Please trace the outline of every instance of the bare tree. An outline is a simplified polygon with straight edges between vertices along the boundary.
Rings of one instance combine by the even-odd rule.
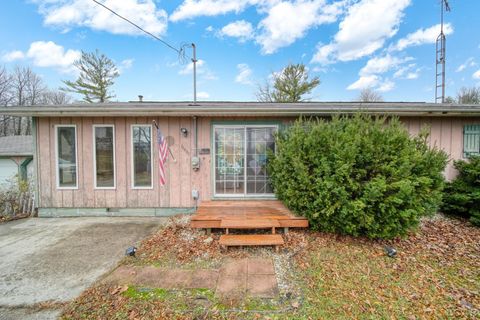
[[[320,80],[317,76],[309,80],[309,74],[307,69],[304,64],[290,64],[278,73],[272,73],[273,84],[267,81],[264,86],[259,86],[256,93],[257,100],[263,102],[299,102],[306,101],[304,95],[308,94],[316,87],[320,84]]]
[[[480,87],[472,87],[468,88],[466,87],[462,87],[457,94],[457,103],[464,104],[480,104]]]
[[[42,99],[42,96],[46,90],[46,87],[42,79],[28,67],[21,67],[17,66],[13,71],[11,85],[13,98],[11,103],[18,106],[30,106],[41,103]],[[15,135],[27,135],[31,134],[31,118],[21,117],[17,117],[13,122],[13,130]]]
[[[68,104],[72,102],[72,98],[69,95],[62,91],[54,90],[46,90],[43,95],[43,99],[42,104],[53,105]]]
[[[383,102],[384,100],[381,94],[373,89],[374,88],[366,88],[362,89],[357,99],[355,100],[362,102]]]
[[[0,106],[8,106],[12,99],[11,84],[11,77],[4,66],[0,68]],[[12,117],[4,115],[0,115],[0,136],[5,136],[8,132],[8,128],[11,123]]]

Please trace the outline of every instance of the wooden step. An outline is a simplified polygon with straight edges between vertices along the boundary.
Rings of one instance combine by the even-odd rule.
[[[275,234],[262,234],[260,235],[222,235],[219,241],[220,245],[225,246],[257,246],[272,245],[276,246],[285,244],[281,235]]]
[[[242,229],[254,229],[275,228],[280,227],[280,223],[276,220],[270,219],[222,219],[220,226],[221,228]]]

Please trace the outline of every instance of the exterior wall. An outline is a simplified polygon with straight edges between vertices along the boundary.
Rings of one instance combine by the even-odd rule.
[[[212,159],[211,124],[220,121],[259,121],[259,119],[247,118],[221,118],[217,119],[201,117],[197,120],[199,149],[206,148],[210,149],[210,154],[199,154],[201,163],[200,170],[194,172],[191,168],[191,157],[194,153],[193,119],[189,117],[155,117],[151,118],[139,117],[128,117],[98,118],[39,118],[36,126],[39,194],[39,208],[110,208],[102,213],[120,212],[122,208],[191,208],[196,205],[191,195],[193,189],[199,190],[200,200],[212,198]],[[130,125],[135,124],[151,124],[152,120],[156,120],[169,141],[170,147],[176,162],[169,156],[167,163],[167,186],[161,187],[158,183],[158,150],[155,144],[157,134],[153,129],[153,189],[139,190],[131,188],[131,136]],[[416,135],[424,124],[430,127],[430,144],[441,148],[449,154],[451,159],[461,159],[463,154],[463,125],[480,123],[480,118],[448,118],[406,117],[401,119],[412,135]],[[56,124],[77,124],[78,172],[78,190],[57,190],[56,185],[54,128]],[[99,190],[94,188],[93,131],[92,124],[115,124],[116,180],[116,190]],[[456,175],[451,162],[444,173],[449,180]],[[179,128],[187,128],[189,136],[183,137]],[[72,215],[81,215],[79,211],[72,211]],[[153,210],[151,215],[157,215],[157,211]],[[283,123],[292,119],[284,118]],[[272,122],[272,118],[266,121]]]
[[[431,146],[443,149],[449,156],[449,162],[445,171],[445,177],[449,180],[454,179],[457,173],[453,166],[453,160],[463,159],[463,126],[469,124],[480,124],[480,118],[461,118],[439,117],[405,117],[400,119],[412,135],[417,135],[424,126],[426,126],[430,133],[428,140]]]
[[[210,159],[208,155],[202,156],[202,162],[201,169],[197,172],[193,172],[190,165],[190,158],[194,151],[192,128],[192,119],[175,117],[153,118],[136,117],[122,118],[103,118],[39,118],[37,127],[38,145],[38,157],[39,208],[192,208],[195,204],[191,196],[192,189],[200,190],[200,195],[203,199],[210,192]],[[156,120],[162,131],[168,138],[176,162],[169,156],[167,163],[167,186],[161,187],[158,183],[158,150],[156,146],[156,131],[153,129],[153,189],[131,189],[131,136],[130,125],[135,124],[152,124],[152,120]],[[70,190],[59,190],[56,186],[56,175],[54,130],[56,124],[77,124],[77,149],[78,189]],[[94,188],[93,129],[92,124],[115,124],[115,132],[116,190],[100,190]],[[209,119],[198,119],[199,133],[198,142],[199,148],[206,147],[210,148]],[[180,131],[182,127],[188,129],[188,137],[183,137]]]

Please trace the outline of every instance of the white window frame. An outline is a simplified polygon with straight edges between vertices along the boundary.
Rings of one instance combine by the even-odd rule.
[[[213,198],[243,198],[247,199],[252,198],[257,198],[272,199],[276,198],[275,193],[255,194],[247,193],[247,166],[245,162],[244,169],[244,179],[245,189],[242,194],[217,194],[216,187],[216,159],[215,136],[215,128],[227,128],[231,129],[240,128],[244,129],[244,158],[246,158],[247,153],[247,128],[275,128],[276,132],[280,131],[279,130],[279,124],[214,124],[213,127],[213,162],[213,171],[212,175],[213,179]],[[277,147],[275,142],[275,155],[277,151]]]
[[[153,189],[154,166],[153,165],[154,161],[153,152],[153,136],[154,138],[153,130],[153,126],[149,124],[132,124],[130,129],[131,151],[131,188],[134,189],[140,190],[144,189]],[[150,127],[151,131],[150,152],[151,150],[151,185],[149,186],[135,186],[135,182],[134,163],[134,144],[133,133],[134,127]]]
[[[54,126],[55,134],[54,132],[55,146],[55,164],[56,174],[55,172],[56,178],[56,188],[60,190],[74,190],[78,189],[78,145],[77,128],[76,124],[58,124]],[[75,141],[75,164],[76,182],[76,186],[60,186],[59,166],[58,143],[58,128],[70,127],[74,127],[75,136],[74,143]]]
[[[116,188],[116,146],[115,125],[113,124],[94,124],[92,127],[93,144],[94,178],[94,189],[103,190],[115,190]],[[114,183],[112,187],[101,187],[97,186],[97,166],[96,143],[96,128],[99,127],[112,127],[113,147],[113,179]]]

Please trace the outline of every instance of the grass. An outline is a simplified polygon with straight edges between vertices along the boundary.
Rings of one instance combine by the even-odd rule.
[[[352,319],[478,319],[480,314],[480,230],[463,221],[443,218],[427,221],[418,232],[405,239],[390,241],[380,241],[314,232],[290,232],[287,248],[303,247],[292,259],[293,267],[291,271],[298,290],[294,299],[255,299],[247,297],[239,300],[221,300],[209,289],[170,290],[155,288],[143,288],[130,286],[120,293],[112,293],[112,287],[94,286],[66,308],[63,315],[65,319],[99,318],[120,319],[137,318],[141,319],[160,318],[185,319]],[[192,267],[192,260],[177,261],[169,254],[148,261],[152,265],[163,266],[172,264]],[[398,253],[396,258],[389,258],[384,251],[385,244],[396,247]]]

